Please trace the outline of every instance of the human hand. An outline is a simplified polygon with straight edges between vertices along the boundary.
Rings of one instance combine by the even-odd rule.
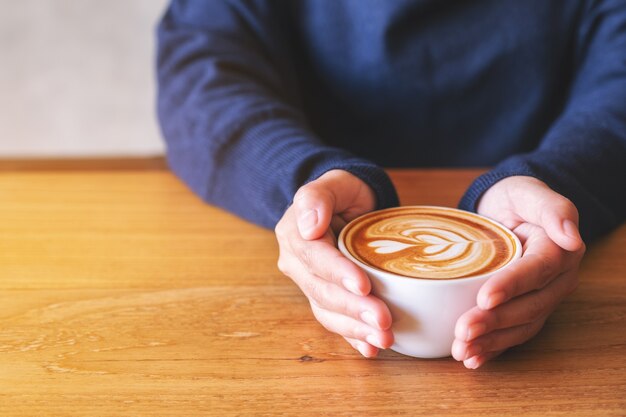
[[[342,255],[336,247],[338,232],[351,220],[375,208],[375,196],[370,187],[358,178],[346,171],[332,170],[300,188],[296,194],[292,205],[285,213],[275,228],[280,253],[277,267],[296,283],[308,299],[316,319],[327,329],[342,336],[365,357],[376,357],[379,348],[388,348],[394,343],[391,329],[391,315],[386,305],[379,299],[370,294],[371,284],[366,274],[358,267]]]
[[[559,303],[577,287],[579,264],[586,249],[578,230],[578,211],[572,202],[552,190],[543,182],[531,177],[513,176],[497,182],[482,196],[477,209],[478,213],[500,222],[512,230],[519,238],[523,245],[523,255],[505,270],[492,276],[481,288],[477,296],[477,306],[462,315],[456,324],[452,354],[455,359],[463,362],[467,368],[475,369],[510,347],[523,343],[536,335]]]

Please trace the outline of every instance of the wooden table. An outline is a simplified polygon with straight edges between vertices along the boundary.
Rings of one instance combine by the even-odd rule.
[[[583,262],[580,289],[560,306],[538,337],[472,372],[452,359],[420,360],[385,351],[377,360],[365,360],[338,336],[328,333],[314,320],[306,300],[293,283],[276,270],[277,247],[273,234],[201,202],[158,163],[139,170],[131,164],[58,166],[21,170],[6,165],[0,174],[0,416],[175,416],[293,415],[302,416],[423,416],[444,415],[497,416],[501,415],[626,416],[626,226],[591,246]],[[463,191],[480,170],[417,170],[391,172],[404,204],[455,205]]]

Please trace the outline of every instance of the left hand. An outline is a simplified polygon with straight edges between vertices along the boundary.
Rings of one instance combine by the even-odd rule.
[[[492,276],[481,288],[477,297],[477,306],[463,314],[456,323],[455,338],[452,348],[452,356],[472,370],[511,347],[526,342],[539,332],[548,317],[565,297],[575,290],[578,284],[578,268],[585,250],[585,246],[578,231],[578,211],[571,201],[550,189],[545,183],[532,177],[512,176],[497,182],[482,196],[477,209],[478,213],[500,222],[512,230],[519,238],[523,245],[523,256],[503,271]]]

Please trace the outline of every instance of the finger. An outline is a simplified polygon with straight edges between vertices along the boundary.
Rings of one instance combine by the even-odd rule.
[[[559,303],[577,287],[578,283],[577,271],[573,270],[562,274],[547,286],[539,291],[534,291],[518,297],[491,310],[483,310],[476,307],[463,314],[457,321],[455,329],[455,338],[461,341],[470,341],[496,330],[514,327],[544,319],[555,310]]]
[[[511,200],[515,208],[515,212],[526,221],[541,226],[552,240],[563,249],[570,251],[575,251],[581,248],[583,242],[578,229],[578,211],[571,201],[551,189],[544,183],[538,180],[526,180],[511,192]]]
[[[499,351],[490,352],[483,354],[474,356],[464,361],[464,366],[468,369],[476,369],[480,367],[485,363],[490,360],[504,352],[504,349]]]
[[[472,357],[483,354],[488,352],[504,350],[523,343],[535,336],[541,329],[545,323],[546,317],[542,319],[519,326],[494,331],[489,333],[469,342],[464,342],[457,339],[453,342],[452,351],[453,357],[457,360],[466,360]]]
[[[379,349],[373,346],[368,343],[355,339],[347,338],[343,338],[356,350],[363,356],[367,358],[372,358],[377,356]]]
[[[393,344],[393,333],[389,330],[381,330],[373,328],[360,321],[351,318],[337,313],[322,309],[312,304],[312,310],[317,320],[329,331],[339,334],[345,338],[356,339],[374,346],[381,349],[385,349],[389,347]]]
[[[297,221],[297,225],[300,236],[305,240],[317,239],[324,235],[330,224],[336,201],[334,195],[329,189],[319,182],[313,181],[299,189],[294,197],[293,205]]]
[[[371,290],[371,283],[366,273],[355,264],[346,258],[335,246],[329,231],[323,238],[317,240],[307,241],[302,239],[296,234],[291,234],[288,238],[291,253],[295,255],[306,271],[310,274],[341,286],[353,293],[359,295],[367,295]]]
[[[337,313],[363,322],[372,327],[383,330],[391,328],[392,319],[390,311],[383,301],[378,298],[371,295],[367,296],[358,296],[351,293],[333,283],[324,280],[304,272],[293,278],[293,279],[313,305],[322,309]]]
[[[477,306],[484,310],[490,310],[500,305],[517,296],[542,288],[550,282],[556,276],[557,270],[556,261],[541,255],[528,255],[514,262],[508,267],[488,280],[481,288],[477,296]]]
[[[491,309],[513,298],[531,291],[540,289],[546,286],[558,276],[566,271],[576,269],[584,252],[584,245],[576,252],[565,252],[542,232],[541,236],[528,238],[525,254],[521,258],[513,262],[505,269],[495,274],[481,287],[477,296],[477,305],[482,309]]]

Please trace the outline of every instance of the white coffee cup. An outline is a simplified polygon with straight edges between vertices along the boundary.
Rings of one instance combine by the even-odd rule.
[[[490,277],[508,266],[515,260],[521,257],[522,246],[515,234],[504,226],[490,219],[471,213],[504,230],[514,241],[514,252],[509,262],[500,268],[482,275],[451,279],[426,279],[402,276],[375,268],[357,259],[346,247],[344,229],[339,236],[338,243],[339,249],[345,256],[364,270],[370,278],[372,286],[372,294],[383,300],[390,309],[393,321],[392,328],[395,341],[391,349],[399,353],[419,358],[436,358],[450,356],[456,322],[461,315],[476,305],[476,299],[479,289]],[[415,206],[445,210],[460,211],[452,208],[427,206]]]

